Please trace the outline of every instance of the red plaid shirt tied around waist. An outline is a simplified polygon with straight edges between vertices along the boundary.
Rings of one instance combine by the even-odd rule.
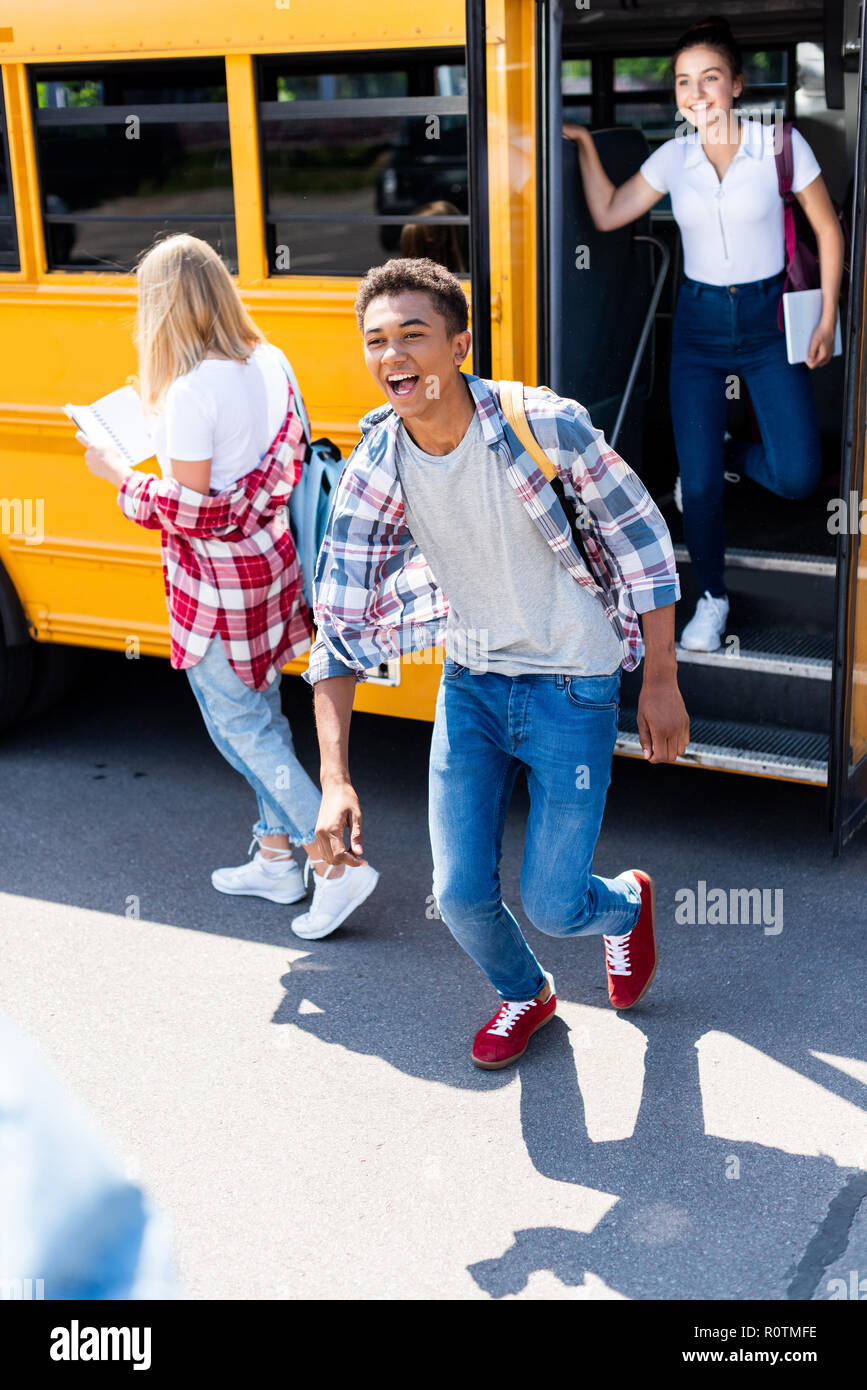
[[[301,591],[301,570],[289,524],[288,499],[301,474],[306,448],[302,426],[290,393],[286,418],[259,465],[223,491],[206,496],[184,487],[173,479],[133,471],[118,493],[118,503],[126,516],[145,528],[161,530],[162,560],[170,624],[172,667],[183,670],[198,663],[215,634],[222,638],[229,662],[242,681],[255,690],[266,690],[285,663],[311,645],[312,621]]]

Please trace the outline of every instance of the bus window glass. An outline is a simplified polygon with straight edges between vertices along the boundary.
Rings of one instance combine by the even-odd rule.
[[[617,58],[614,63],[614,88],[616,92],[631,91],[646,91],[657,92],[672,88],[670,73],[670,57],[666,55],[656,55],[651,57],[640,56]]]
[[[652,150],[675,134],[677,122],[669,55],[619,57],[614,59],[614,123],[635,125],[643,131]],[[793,113],[787,110],[787,81],[790,57],[788,50],[744,52],[744,92],[738,105],[745,115],[769,122],[777,109],[789,118]]]
[[[585,125],[592,125],[592,87],[591,64],[590,59],[565,59],[561,65],[561,85],[563,114],[564,120]]]
[[[237,265],[225,67],[223,59],[172,60],[40,66],[31,69],[32,95],[48,265],[50,269],[130,271],[138,257],[161,233],[185,230],[211,243],[234,273]]]
[[[419,52],[354,60],[344,56],[336,72],[333,59],[305,60],[299,57],[262,58],[259,63],[260,113],[265,191],[265,218],[271,274],[358,275],[393,255],[429,255],[459,274],[469,274],[466,73],[459,54]]]
[[[0,88],[0,270],[18,270],[20,266],[11,184],[9,172],[9,153],[5,109],[3,102],[2,86]]]
[[[795,98],[796,117],[817,116],[821,119],[826,119],[829,113],[826,103],[824,65],[824,54],[822,46],[805,42],[798,44],[796,49],[797,79]]]

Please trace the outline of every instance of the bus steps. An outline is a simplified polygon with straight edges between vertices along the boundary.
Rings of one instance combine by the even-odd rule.
[[[791,573],[817,576],[833,579],[836,573],[836,562],[833,557],[810,554],[732,548],[726,550],[725,558],[726,568],[735,569],[764,570],[780,573]],[[685,566],[691,562],[685,545],[678,543],[673,546],[676,563]]]
[[[827,785],[829,738],[822,733],[699,717],[690,720],[691,739],[686,754],[678,759],[678,763],[712,769],[748,773],[815,785]],[[621,707],[615,752],[624,756],[643,757],[637,730],[636,710]]]
[[[678,663],[718,667],[724,670],[757,671],[768,675],[800,677],[830,682],[832,674],[833,641],[830,634],[811,634],[776,628],[742,625],[739,631],[727,633],[720,648],[712,652],[689,651],[677,643],[676,652]]]

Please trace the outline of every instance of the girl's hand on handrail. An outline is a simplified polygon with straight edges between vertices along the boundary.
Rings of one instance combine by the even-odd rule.
[[[579,145],[590,139],[589,130],[584,126],[576,123],[564,122],[562,132],[565,137],[570,139]]]

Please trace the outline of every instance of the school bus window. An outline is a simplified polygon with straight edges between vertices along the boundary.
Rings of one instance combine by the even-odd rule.
[[[675,103],[668,55],[638,55],[614,58],[614,123],[621,125],[635,125],[643,131],[652,150],[671,137],[675,128]],[[768,119],[775,110],[783,109],[788,118],[792,115],[788,83],[791,56],[787,50],[749,52],[744,54],[744,93],[739,104],[748,116]]]
[[[305,62],[297,56],[259,59],[260,124],[265,184],[265,221],[271,273],[358,276],[390,255],[427,253],[461,274],[469,271],[466,73],[458,53],[435,52],[341,59],[340,71],[334,71],[334,58]]]
[[[8,141],[5,112],[2,96],[2,89],[0,89],[0,270],[16,270],[20,268],[14,209],[9,172],[9,162]]]
[[[18,258],[18,237],[15,231],[15,210],[10,178],[10,158],[8,158],[8,138],[6,128],[6,109],[3,105],[3,90],[0,89],[0,270],[19,270],[21,263]]]
[[[561,64],[561,88],[564,120],[585,125],[592,125],[592,85],[591,64],[589,59],[566,59]]]
[[[824,65],[824,51],[820,45],[803,42],[796,46],[797,81],[795,95],[795,108],[797,116],[827,116],[828,110],[826,105]]]
[[[237,263],[225,67],[223,59],[195,59],[33,66],[31,87],[48,265],[50,269],[127,271],[160,231],[186,230],[211,243],[235,272]]]
[[[670,59],[668,55],[657,55],[653,56],[631,56],[614,59],[614,88],[616,92],[627,91],[658,91],[670,88]]]

